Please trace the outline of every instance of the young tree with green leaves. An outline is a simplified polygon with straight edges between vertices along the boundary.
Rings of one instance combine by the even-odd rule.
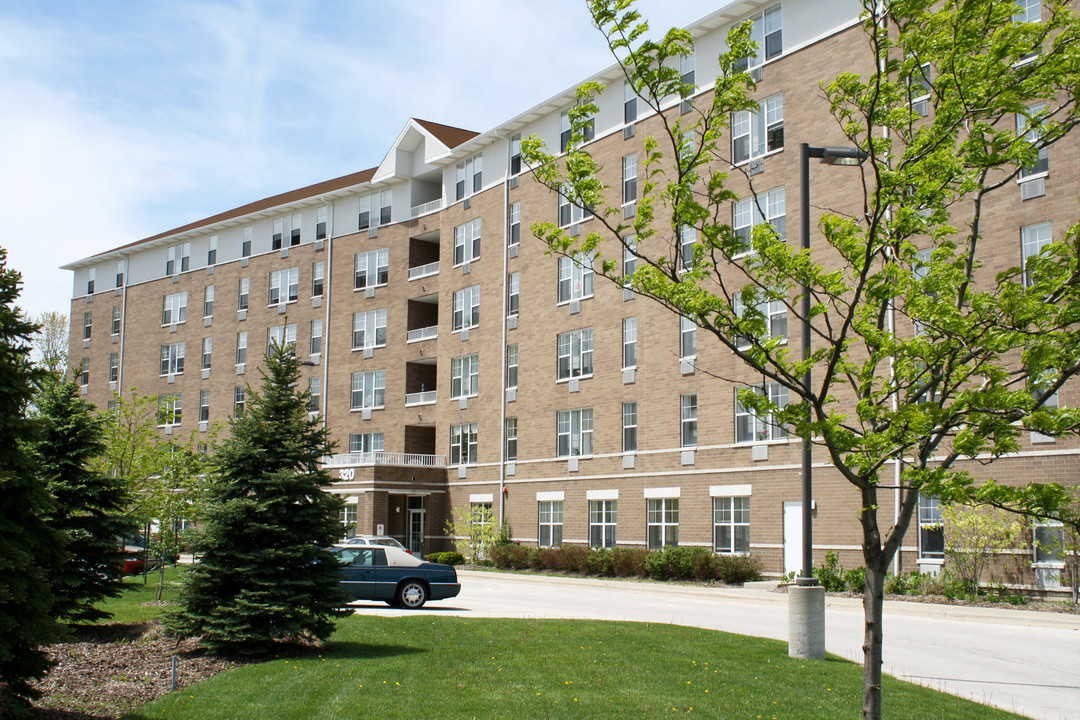
[[[787,405],[745,387],[738,401],[759,418],[771,417],[821,453],[858,496],[863,559],[866,566],[863,715],[881,717],[882,600],[885,575],[907,532],[920,492],[950,501],[970,500],[981,492],[968,460],[1016,453],[1025,430],[1056,436],[1076,434],[1079,411],[1054,407],[1047,400],[1079,371],[1080,235],[1074,228],[1022,267],[994,274],[984,267],[988,250],[983,227],[998,195],[1014,190],[1017,177],[1078,124],[1076,77],[1080,74],[1080,23],[1065,0],[1045,0],[1044,23],[1015,21],[1016,5],[998,0],[864,0],[862,63],[820,87],[835,124],[835,143],[861,149],[867,158],[851,180],[849,200],[860,207],[853,217],[824,212],[810,250],[803,250],[766,222],[744,235],[728,224],[737,195],[727,184],[729,173],[739,173],[761,209],[753,174],[732,156],[729,127],[734,112],[759,110],[755,82],[738,59],[755,55],[748,22],[732,30],[712,93],[702,95],[680,75],[678,58],[693,51],[693,36],[676,28],[654,41],[630,0],[588,0],[589,10],[637,96],[656,113],[634,217],[626,221],[598,163],[583,146],[601,87],[592,82],[579,89],[579,105],[570,111],[571,138],[565,154],[550,152],[536,136],[522,140],[523,156],[540,183],[595,215],[589,233],[577,237],[551,223],[535,223],[532,231],[557,254],[592,263],[596,272],[684,316],[748,368],[787,391]],[[782,304],[791,329],[810,323],[811,348],[806,358],[771,333],[764,306]],[[896,516],[879,516],[882,501],[898,493]],[[681,227],[697,232],[691,254],[679,241]],[[637,269],[627,278],[619,271],[624,253],[636,259]],[[680,100],[694,103],[687,115],[675,110]]]
[[[94,606],[101,600],[119,595],[122,589],[120,572],[124,558],[122,538],[135,532],[137,525],[129,514],[132,497],[131,489],[125,479],[100,472],[92,467],[92,463],[103,451],[104,422],[81,396],[78,385],[49,374],[33,399],[41,434],[29,448],[31,457],[55,504],[48,524],[65,535],[69,557],[50,579],[56,599],[54,615],[62,620],[79,623],[92,622],[107,618],[110,614]]]
[[[1017,516],[991,507],[974,507],[961,504],[951,504],[942,507],[942,519],[944,524],[945,554],[967,589],[973,596],[977,596],[983,572],[1005,551],[1016,547],[1021,535],[1022,525]]]
[[[53,374],[63,375],[67,369],[69,333],[69,324],[67,315],[54,311],[40,313],[36,320],[38,327],[33,336],[33,345],[40,365]]]
[[[27,416],[35,385],[41,375],[31,362],[31,340],[36,328],[15,304],[20,292],[20,273],[6,266],[7,252],[0,247],[0,714],[7,718],[28,716],[27,702],[38,695],[27,682],[45,675],[50,664],[41,646],[62,638],[63,632],[53,617],[54,599],[50,579],[64,560],[63,533],[49,526],[48,519],[53,511],[52,501],[26,450],[36,439],[36,422]]]
[[[324,639],[333,631],[333,619],[341,615],[346,598],[339,585],[341,574],[336,558],[324,549],[339,537],[341,499],[323,490],[332,480],[321,466],[321,458],[332,451],[325,429],[308,415],[309,393],[296,390],[301,374],[292,346],[282,347],[275,344],[266,357],[261,391],[249,390],[246,411],[230,419],[230,436],[215,449],[205,526],[196,536],[195,548],[201,559],[186,573],[179,598],[182,607],[168,622],[182,636],[201,636],[202,643],[213,652],[256,656],[266,654],[277,640]]]

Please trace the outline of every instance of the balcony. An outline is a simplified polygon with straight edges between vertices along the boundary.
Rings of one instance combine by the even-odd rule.
[[[426,467],[442,468],[446,466],[445,456],[424,454],[387,452],[378,452],[334,454],[323,458],[323,466],[327,468],[386,465],[393,466]]]
[[[427,202],[411,207],[409,216],[414,219],[438,211],[442,209],[443,205],[443,200],[440,198]]]
[[[409,407],[425,405],[431,405],[436,403],[437,391],[433,390],[406,394],[405,406]]]
[[[420,328],[407,331],[407,343],[417,342],[438,338],[438,325],[428,327]]]
[[[439,260],[416,267],[409,267],[409,281],[437,275],[439,272]]]

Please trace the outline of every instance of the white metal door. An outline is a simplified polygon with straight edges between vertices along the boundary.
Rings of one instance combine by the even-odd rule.
[[[802,523],[801,502],[783,502],[784,555],[784,570],[785,574],[793,571],[797,573],[801,570],[802,560]]]

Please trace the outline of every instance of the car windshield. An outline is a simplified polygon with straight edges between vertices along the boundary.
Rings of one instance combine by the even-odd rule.
[[[390,538],[374,538],[370,540],[371,545],[376,545],[401,548],[404,547],[396,539]]]

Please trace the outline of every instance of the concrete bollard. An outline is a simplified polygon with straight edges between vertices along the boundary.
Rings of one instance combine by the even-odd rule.
[[[788,587],[789,609],[789,657],[804,659],[825,659],[825,589],[821,586],[808,586],[792,585]]]

